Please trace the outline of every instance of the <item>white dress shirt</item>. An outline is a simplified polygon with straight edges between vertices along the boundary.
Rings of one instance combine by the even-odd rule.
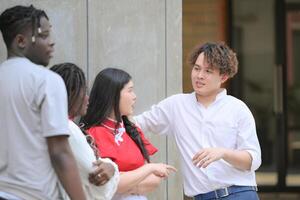
[[[218,94],[214,102],[206,108],[202,104],[197,101],[195,93],[175,95],[167,98],[156,105],[152,106],[151,110],[147,111],[140,115],[135,117],[137,124],[141,127],[143,131],[150,131],[154,133],[170,135],[174,136],[181,155],[181,162],[184,179],[184,191],[187,196],[194,196],[200,194],[209,192],[220,188],[233,185],[248,186],[256,186],[255,171],[261,164],[261,151],[256,132],[255,122],[253,116],[247,106],[240,100],[227,94],[225,89]],[[222,159],[212,163],[206,168],[199,168],[192,164],[192,159],[195,154],[202,149],[210,147],[221,147],[236,150],[245,150],[250,153],[252,158],[251,171],[243,171],[236,168]]]

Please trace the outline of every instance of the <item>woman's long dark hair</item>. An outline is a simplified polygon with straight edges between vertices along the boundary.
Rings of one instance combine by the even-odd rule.
[[[138,146],[144,157],[147,161],[149,163],[150,161],[149,154],[144,144],[138,131],[137,130],[136,126],[129,120],[127,116],[122,116],[123,121],[126,131],[133,140]]]
[[[130,75],[126,72],[120,69],[112,68],[107,68],[98,73],[95,79],[90,95],[89,104],[86,115],[80,119],[84,125],[84,129],[88,129],[92,127],[100,125],[113,111],[117,122],[120,123],[123,121],[126,131],[139,148],[145,159],[149,162],[149,155],[142,140],[138,131],[135,125],[128,120],[127,116],[121,116],[120,109],[119,110],[120,95],[121,91],[128,82],[132,79]]]

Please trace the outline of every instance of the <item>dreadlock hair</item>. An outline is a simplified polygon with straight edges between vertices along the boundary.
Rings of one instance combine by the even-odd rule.
[[[201,53],[204,53],[204,57],[209,66],[220,70],[220,74],[225,74],[232,78],[237,72],[238,70],[238,61],[236,55],[236,53],[231,49],[223,42],[219,42],[217,43],[206,43],[202,45],[196,46],[196,47],[191,53],[188,61],[191,66],[194,66],[198,57]]]
[[[68,97],[68,107],[69,115],[73,108],[74,106],[80,97],[80,93],[83,91],[85,95],[86,91],[86,81],[84,73],[79,67],[72,63],[62,63],[53,66],[49,69],[55,72],[61,76],[65,83]],[[81,104],[82,106],[85,96],[84,97],[83,95],[80,106]],[[75,110],[75,116],[79,111],[79,110]],[[80,109],[81,106],[77,108]]]
[[[13,40],[16,36],[16,35],[20,33],[24,33],[25,30],[31,27],[32,29],[32,41],[34,44],[35,40],[35,30],[37,29],[38,34],[41,33],[40,22],[41,17],[45,17],[48,21],[49,20],[48,16],[46,14],[43,10],[37,9],[32,5],[27,7],[25,6],[16,6],[6,9],[0,16],[0,29],[2,33],[4,41],[8,49],[9,49]]]
[[[89,104],[86,115],[80,119],[84,125],[84,129],[88,129],[92,127],[101,125],[104,120],[113,112],[114,112],[117,121],[116,128],[123,121],[125,126],[126,132],[137,145],[139,148],[144,158],[149,162],[149,154],[145,147],[145,146],[138,131],[136,126],[128,120],[127,116],[121,116],[119,105],[120,99],[120,95],[121,91],[128,82],[132,79],[130,75],[126,72],[120,69],[112,68],[107,68],[98,73],[95,79],[90,95]]]
[[[60,75],[64,81],[67,90],[68,98],[68,111],[70,115],[71,110],[73,110],[73,107],[80,96],[80,93],[83,89],[85,93],[86,91],[86,81],[84,73],[79,67],[72,63],[63,63],[52,66],[50,69]],[[79,127],[84,135],[86,136],[86,139],[88,143],[94,152],[96,158],[98,161],[99,155],[97,145],[94,141],[93,137],[91,136],[84,130],[82,125],[80,123]],[[83,95],[83,99],[81,101],[80,105],[81,105],[82,105],[85,97]],[[77,111],[75,111],[75,115],[80,111],[78,110]],[[82,107],[78,106],[80,107],[78,109]]]

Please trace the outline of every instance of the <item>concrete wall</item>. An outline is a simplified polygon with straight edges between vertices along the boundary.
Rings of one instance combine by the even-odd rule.
[[[182,0],[66,0],[0,0],[0,11],[17,4],[29,5],[31,4],[46,11],[53,26],[53,32],[56,43],[54,57],[50,65],[61,62],[74,62],[84,69],[91,85],[95,76],[101,69],[112,66],[124,69],[130,73],[133,77],[138,100],[136,107],[136,114],[148,109],[153,104],[170,95],[182,91]],[[159,149],[159,153],[154,156],[153,162],[167,162],[179,168],[179,156],[172,138],[161,137],[148,134],[149,138]],[[178,200],[183,198],[183,192],[180,172],[162,183],[158,190],[149,195],[149,199],[163,200],[167,199]],[[6,57],[6,49],[1,38],[0,47],[0,59],[1,63]]]

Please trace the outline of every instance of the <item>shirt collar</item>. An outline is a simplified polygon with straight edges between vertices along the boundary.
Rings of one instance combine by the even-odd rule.
[[[224,88],[222,91],[217,94],[215,102],[219,100],[220,99],[224,98],[227,94],[227,90]]]
[[[220,100],[221,99],[222,99],[227,96],[227,90],[224,88],[222,88],[221,92],[218,93],[214,102],[212,102],[212,104]],[[198,103],[196,95],[196,92],[193,92],[192,94],[195,102]]]
[[[120,127],[124,127],[123,122],[122,122],[118,124],[120,125],[116,126],[118,122],[115,120],[111,118],[106,118],[102,123],[103,126],[110,129],[115,130],[115,129]]]

